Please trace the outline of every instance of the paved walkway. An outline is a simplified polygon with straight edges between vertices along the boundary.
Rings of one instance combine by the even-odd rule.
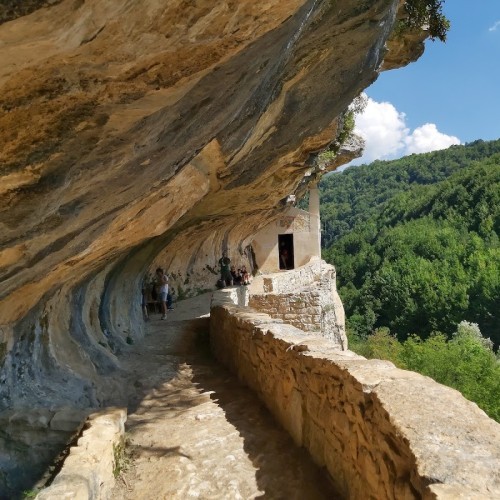
[[[129,379],[129,414],[127,429],[132,457],[130,467],[117,482],[112,499],[246,499],[257,498],[310,500],[336,497],[318,469],[311,463],[304,450],[295,447],[291,439],[275,422],[272,417],[253,394],[211,358],[208,346],[208,316],[210,295],[205,295],[179,303],[175,311],[170,311],[168,321],[160,321],[158,315],[153,316],[144,342],[132,348],[123,360]]]

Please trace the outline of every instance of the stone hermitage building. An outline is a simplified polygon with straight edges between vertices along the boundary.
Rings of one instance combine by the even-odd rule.
[[[305,211],[295,207],[290,207],[285,211],[274,221],[266,226],[255,235],[251,245],[254,252],[256,265],[261,273],[272,273],[281,270],[293,269],[305,265],[312,259],[321,259],[319,195],[319,189],[315,186],[311,186],[309,190],[309,210]]]

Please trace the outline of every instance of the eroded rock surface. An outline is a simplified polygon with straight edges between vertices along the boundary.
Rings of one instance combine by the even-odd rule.
[[[174,274],[177,289],[194,293],[215,283],[215,266],[223,246],[233,259],[247,259],[250,236],[275,216],[289,194],[302,191],[308,179],[315,180],[315,154],[336,139],[342,129],[342,114],[355,96],[375,79],[385,56],[392,68],[418,56],[422,41],[391,40],[389,55],[384,48],[402,3],[397,0],[308,0],[222,1],[90,0],[34,1],[22,3],[7,2],[0,16],[0,298],[0,408],[27,406],[34,408],[55,406],[94,407],[121,403],[118,354],[125,344],[143,337],[138,304],[140,283],[149,266],[160,264]],[[343,148],[332,169],[357,154],[352,148]]]
[[[82,406],[103,404],[102,377],[118,369],[114,354],[127,337],[141,337],[132,308],[142,275],[154,259],[174,273],[178,283],[191,290],[214,283],[213,270],[222,246],[228,246],[232,256],[243,256],[247,238],[279,211],[280,201],[299,187],[317,152],[336,138],[342,113],[357,94],[375,79],[398,8],[398,1],[344,1],[186,2],[68,0],[42,3],[33,12],[1,24],[0,207],[0,339],[2,363],[0,406],[31,400],[43,405],[48,396]]]

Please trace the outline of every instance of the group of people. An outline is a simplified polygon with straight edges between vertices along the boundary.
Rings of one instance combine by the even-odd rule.
[[[141,304],[144,320],[148,322],[149,318],[148,304],[152,302],[160,304],[161,314],[161,320],[167,320],[167,311],[173,309],[172,304],[173,300],[172,295],[169,291],[168,277],[162,268],[157,268],[154,279],[149,285],[143,282],[142,287]],[[226,253],[224,252],[219,262],[221,273],[220,287],[238,285],[246,285],[250,284],[251,278],[244,264],[238,270],[231,262]]]
[[[141,304],[144,318],[147,322],[149,318],[148,304],[150,295],[152,301],[160,303],[161,320],[167,320],[167,310],[173,310],[172,304],[173,302],[172,294],[169,292],[168,277],[162,268],[157,268],[154,279],[150,286],[150,290],[144,282],[142,288],[142,297]]]
[[[219,260],[219,264],[221,273],[221,277],[220,282],[221,286],[246,285],[250,284],[250,275],[247,270],[245,264],[236,270],[236,266],[232,265],[230,260],[227,256],[226,252],[224,252]]]

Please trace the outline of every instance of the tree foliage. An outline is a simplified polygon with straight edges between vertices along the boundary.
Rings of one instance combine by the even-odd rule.
[[[487,142],[480,141],[464,146],[454,146],[445,151],[410,156],[393,162],[375,162],[369,166],[356,167],[323,179],[320,185],[322,219],[324,224],[323,243],[327,246],[323,257],[337,267],[339,289],[346,311],[350,348],[366,357],[389,359],[399,367],[420,372],[459,390],[468,398],[474,401],[492,417],[500,421],[500,360],[494,352],[500,342],[500,140]]]
[[[467,398],[475,402],[492,418],[500,422],[500,359],[493,352],[491,343],[484,339],[477,325],[463,320],[450,340],[442,333],[435,333],[425,340],[415,335],[410,336],[406,341],[400,342],[385,328],[378,329],[374,334],[363,339],[356,335],[350,335],[350,345],[351,349],[368,358],[386,359],[395,363],[398,367],[415,371],[431,377],[438,382],[457,389]]]
[[[412,156],[392,162],[375,162],[371,165],[352,168],[329,177],[320,183],[322,218],[324,223],[323,242],[328,246],[324,253],[325,259],[337,267],[340,294],[344,302],[350,328],[360,335],[371,334],[376,328],[387,327],[402,341],[414,333],[425,339],[435,330],[451,336],[457,323],[463,320],[478,323],[482,333],[500,345],[500,140],[488,142],[479,141],[465,146],[455,146],[445,151]]]
[[[408,15],[405,21],[406,26],[410,28],[418,28],[427,27],[429,32],[430,38],[433,40],[437,38],[442,41],[446,41],[447,33],[450,27],[450,22],[444,15],[442,11],[444,0],[406,0],[405,5],[405,9]]]

